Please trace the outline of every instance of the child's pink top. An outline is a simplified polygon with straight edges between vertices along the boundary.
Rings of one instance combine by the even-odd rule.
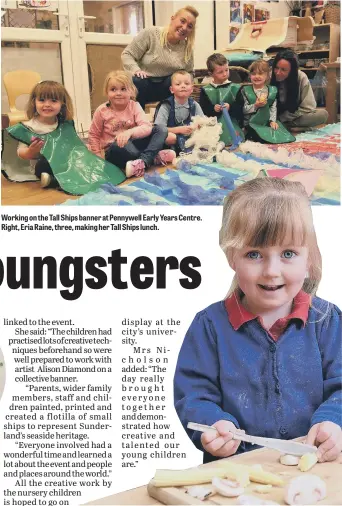
[[[91,151],[97,155],[101,155],[101,150],[105,149],[107,146],[115,141],[117,134],[125,130],[132,129],[132,139],[146,137],[152,133],[152,126],[147,117],[140,104],[132,100],[130,100],[126,108],[122,111],[116,111],[110,106],[108,102],[101,105],[97,108],[94,114],[89,132],[88,146]]]

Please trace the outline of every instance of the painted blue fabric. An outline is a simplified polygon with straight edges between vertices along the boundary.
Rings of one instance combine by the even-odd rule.
[[[276,343],[256,320],[248,321],[235,331],[229,322],[227,312],[223,301],[214,304],[197,314],[186,335],[179,354],[174,380],[174,397],[176,410],[184,428],[197,448],[204,451],[200,442],[200,432],[186,429],[188,421],[211,425],[220,420],[228,420],[251,435],[287,439],[306,435],[312,425],[324,421],[330,421],[342,426],[341,361],[341,311],[334,305],[315,297],[312,302],[306,326],[299,320],[292,321]],[[246,451],[256,447],[246,443],[240,445],[238,453]],[[204,452],[204,463],[217,458]]]
[[[69,200],[63,204],[68,206],[83,205],[222,205],[226,194],[253,176],[243,170],[224,166],[218,163],[199,163],[192,165],[185,161],[181,165],[181,171],[166,170],[164,174],[149,172],[140,180],[118,187],[108,184],[103,185],[100,190],[90,193],[76,201]],[[340,205],[340,199],[339,184],[332,186],[330,181],[335,179],[339,183],[339,175],[333,173],[326,164],[320,187],[310,198],[312,205]],[[340,124],[327,126],[322,129],[302,134],[297,137],[297,142],[308,141],[312,143],[323,141],[327,143],[338,142]],[[261,169],[274,165],[274,161],[235,151],[236,156],[244,160],[258,161]],[[309,155],[313,158],[318,158],[317,167],[321,167],[323,161],[333,156],[329,151],[319,151]],[[285,168],[300,169],[300,167],[293,167],[290,157],[288,161],[277,165]],[[329,179],[325,188],[323,177]],[[336,160],[339,161],[339,155],[333,155]]]

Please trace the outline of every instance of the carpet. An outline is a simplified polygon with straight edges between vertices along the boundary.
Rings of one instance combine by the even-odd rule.
[[[97,191],[89,193],[76,200],[67,200],[63,205],[71,206],[84,205],[221,205],[227,193],[248,180],[261,175],[275,175],[279,170],[279,177],[291,177],[296,172],[309,176],[308,171],[322,171],[310,198],[312,205],[340,205],[340,124],[333,124],[323,128],[298,135],[295,143],[273,146],[249,142],[242,145],[241,151],[225,154],[229,160],[228,165],[221,162],[207,164],[201,163],[194,165],[183,163],[180,170],[167,170],[162,176],[157,172],[148,173],[140,180],[121,186],[114,186],[110,184],[104,184]]]

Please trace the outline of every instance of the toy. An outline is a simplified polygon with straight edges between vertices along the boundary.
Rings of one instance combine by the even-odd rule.
[[[231,122],[233,125],[235,135],[236,131],[243,141],[244,139],[244,134],[239,125],[239,121],[242,122],[242,105],[239,100],[241,87],[239,84],[229,83],[229,84],[216,87],[211,84],[203,86],[201,92],[206,94],[212,105],[228,103],[230,106]],[[218,118],[218,123],[222,124],[222,132],[220,138],[226,145],[230,144],[234,144],[234,140],[232,139],[230,130],[229,130],[223,115],[222,113]]]
[[[228,149],[232,150],[236,149],[243,140],[244,139],[240,136],[238,131],[236,131],[233,124],[228,111],[224,106],[222,109],[222,111],[223,117],[230,134],[231,138],[233,142],[232,146]],[[221,105],[223,106],[223,102]]]
[[[219,140],[222,132],[222,127],[220,123],[218,123],[216,117],[209,117],[194,116],[191,125],[195,128],[189,139],[186,140],[185,145],[186,148],[194,147],[190,153],[181,152],[179,158],[175,160],[177,168],[181,168],[185,161],[191,164],[195,164],[201,162],[211,163],[213,159],[224,147],[224,143]]]

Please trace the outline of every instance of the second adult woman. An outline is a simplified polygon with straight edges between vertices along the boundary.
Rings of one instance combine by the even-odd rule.
[[[122,53],[122,62],[125,70],[134,74],[133,81],[138,90],[137,100],[144,109],[146,102],[160,101],[170,96],[171,74],[181,68],[189,72],[193,71],[193,49],[195,37],[195,28],[198,11],[191,6],[187,6],[177,11],[172,17],[168,27],[159,27],[155,26],[142,30],[125,49]]]
[[[271,85],[278,87],[278,116],[281,122],[287,127],[313,127],[327,122],[328,114],[325,109],[318,109],[312,88],[306,74],[299,70],[299,65],[297,56],[292,50],[284,50],[277,54],[273,63]]]

